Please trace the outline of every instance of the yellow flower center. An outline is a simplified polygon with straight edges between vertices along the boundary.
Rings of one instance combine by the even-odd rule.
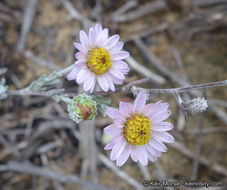
[[[103,48],[95,48],[90,51],[88,56],[87,67],[93,72],[98,75],[100,75],[106,72],[111,66],[112,65],[111,58],[107,50]]]
[[[137,146],[146,144],[148,143],[150,138],[151,138],[150,131],[151,133],[151,126],[150,124],[151,120],[144,116],[136,114],[126,120],[124,127],[124,135],[127,140],[128,143],[131,144],[137,145]]]

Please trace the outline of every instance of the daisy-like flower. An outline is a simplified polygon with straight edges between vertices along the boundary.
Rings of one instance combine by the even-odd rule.
[[[124,102],[120,102],[119,109],[112,108],[108,108],[106,112],[108,116],[113,119],[113,123],[105,128],[104,129],[104,133],[112,136],[111,141],[103,148],[106,150],[112,150],[110,156],[110,160],[116,160],[119,167],[124,164],[130,156],[134,162],[139,161],[142,165],[146,166],[149,160],[154,163],[157,159],[157,158],[161,156],[162,152],[166,152],[167,148],[163,143],[170,143],[174,142],[174,137],[167,132],[173,128],[173,126],[171,123],[162,121],[169,117],[170,113],[168,109],[168,103],[162,103],[160,100],[159,102],[145,105],[146,101],[146,94],[142,91],[137,97],[133,105],[130,103]]]
[[[75,68],[68,74],[67,79],[70,80],[75,80],[79,84],[83,83],[83,87],[85,91],[93,92],[97,80],[101,88],[105,92],[109,90],[115,91],[115,87],[114,84],[122,84],[125,76],[130,70],[126,62],[122,61],[122,59],[128,58],[129,54],[127,51],[121,51],[124,44],[123,42],[119,41],[120,37],[119,35],[114,35],[109,38],[109,30],[106,28],[102,29],[102,25],[98,24],[89,29],[89,34],[87,35],[84,31],[80,31],[80,43],[74,43],[74,46],[80,51],[75,55],[77,59],[75,63]]]

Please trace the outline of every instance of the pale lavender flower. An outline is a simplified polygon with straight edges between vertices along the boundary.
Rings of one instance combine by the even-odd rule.
[[[119,41],[120,37],[119,35],[114,35],[109,38],[109,30],[106,28],[102,29],[102,25],[98,24],[89,29],[89,34],[87,35],[84,31],[80,31],[80,43],[74,43],[74,46],[80,51],[75,55],[77,59],[75,63],[75,68],[68,74],[67,79],[70,80],[75,80],[79,84],[83,83],[83,87],[85,91],[93,92],[96,82],[96,80],[104,92],[110,90],[115,91],[115,87],[114,84],[122,84],[125,76],[130,70],[126,62],[122,61],[124,59],[128,57],[129,53],[126,51],[121,51],[124,44],[123,42]]]
[[[162,152],[166,152],[167,148],[163,143],[170,143],[174,142],[174,137],[167,132],[173,128],[173,126],[171,123],[163,121],[168,118],[171,113],[168,109],[168,103],[162,103],[160,100],[159,102],[145,105],[146,101],[146,94],[142,91],[137,97],[133,105],[131,103],[121,102],[120,101],[119,110],[114,108],[108,108],[106,112],[108,116],[113,119],[113,123],[105,128],[104,129],[105,133],[112,136],[111,141],[103,148],[106,150],[112,150],[110,156],[110,160],[116,160],[118,167],[124,164],[130,156],[134,162],[139,161],[142,165],[146,166],[149,160],[154,163],[157,159],[157,158],[161,156]]]

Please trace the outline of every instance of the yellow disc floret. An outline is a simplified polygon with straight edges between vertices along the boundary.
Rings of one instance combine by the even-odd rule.
[[[141,115],[138,115],[136,114],[126,120],[124,127],[124,135],[127,140],[128,143],[131,144],[137,145],[137,146],[146,144],[148,143],[150,138],[151,138],[150,131],[151,133],[151,120],[148,118]]]
[[[91,50],[88,55],[87,66],[89,69],[97,75],[100,75],[106,72],[111,66],[112,65],[111,58],[107,50],[103,48],[95,48]]]

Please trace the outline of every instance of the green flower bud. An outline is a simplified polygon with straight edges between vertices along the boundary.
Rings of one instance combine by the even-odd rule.
[[[77,123],[79,123],[83,120],[92,120],[95,118],[96,114],[96,102],[91,99],[91,97],[85,94],[80,94],[76,96],[75,95],[72,100],[67,103],[67,107],[69,114],[70,118]]]

